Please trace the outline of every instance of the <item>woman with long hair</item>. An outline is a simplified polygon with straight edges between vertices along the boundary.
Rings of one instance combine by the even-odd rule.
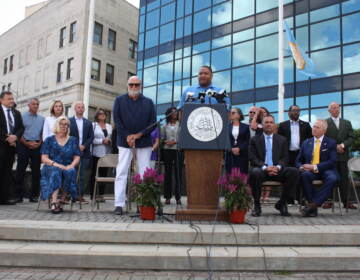
[[[47,137],[54,135],[53,130],[54,125],[58,117],[63,116],[64,114],[64,106],[61,100],[54,100],[51,105],[50,108],[50,116],[46,117],[44,122],[42,138],[42,139],[44,142]]]

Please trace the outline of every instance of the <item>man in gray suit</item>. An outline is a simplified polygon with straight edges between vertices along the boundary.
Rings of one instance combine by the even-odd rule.
[[[348,173],[347,162],[350,156],[350,149],[353,142],[353,129],[350,121],[340,118],[340,106],[335,102],[331,102],[328,107],[328,110],[331,116],[326,120],[328,124],[328,128],[326,132],[326,136],[332,138],[336,141],[337,145],[337,153],[336,168],[340,176],[340,190],[344,207],[348,207],[350,209],[356,209],[356,206],[348,202],[349,197],[348,186],[349,188]],[[332,206],[331,203],[325,203],[322,208],[329,208]]]

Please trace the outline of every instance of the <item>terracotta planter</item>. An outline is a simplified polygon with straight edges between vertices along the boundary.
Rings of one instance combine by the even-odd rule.
[[[230,222],[236,224],[240,224],[244,223],[245,219],[245,216],[247,211],[245,210],[233,210],[230,214]]]
[[[155,220],[155,207],[140,206],[140,216],[142,220]]]

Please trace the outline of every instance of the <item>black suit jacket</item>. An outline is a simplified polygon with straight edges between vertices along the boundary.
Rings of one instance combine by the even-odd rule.
[[[0,106],[0,145],[7,145],[6,139],[8,134],[7,125],[6,120],[5,113],[1,105]],[[17,137],[19,141],[22,136],[24,131],[23,121],[22,120],[21,113],[13,108],[12,112],[14,117],[15,125],[15,131],[14,133]]]
[[[250,139],[249,152],[249,158],[251,167],[261,167],[265,165],[265,159],[266,153],[264,133],[260,135],[256,135]],[[277,134],[273,134],[272,152],[273,166],[280,165],[282,169],[288,165],[288,146],[286,138],[282,136]]]
[[[300,143],[299,148],[300,148],[304,140],[305,140],[312,137],[312,131],[311,127],[309,123],[301,120],[299,120]],[[279,124],[278,134],[279,134],[285,137],[290,147],[291,140],[291,136],[290,119]]]
[[[92,142],[93,144],[94,137],[94,133],[92,124],[88,119],[84,118],[83,119],[83,136],[81,145],[83,145],[87,148],[83,151],[81,157],[86,158],[91,158],[91,153],[90,149]],[[79,143],[79,133],[75,118],[76,117],[72,117],[68,120],[70,120],[70,136],[74,136],[77,140]]]

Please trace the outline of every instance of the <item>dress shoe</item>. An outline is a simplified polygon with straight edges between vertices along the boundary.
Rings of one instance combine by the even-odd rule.
[[[308,205],[306,206],[301,209],[301,214],[302,212],[303,217],[316,217],[318,215],[318,211],[317,206],[312,205]]]
[[[36,198],[31,197],[30,199],[29,197],[29,202],[32,203],[37,203],[38,201],[38,199]]]
[[[2,201],[1,200],[0,205],[16,205],[16,202],[14,201]]]
[[[169,205],[170,203],[170,199],[166,199],[165,202],[165,204]]]
[[[328,209],[332,208],[332,202],[325,202],[322,206],[323,209]]]
[[[176,200],[176,204],[178,205],[182,205],[180,198],[179,200]]]
[[[81,197],[77,200],[83,204],[89,204],[89,201],[86,200],[82,197]]]
[[[282,203],[283,202],[279,201],[275,204],[275,209],[279,211],[281,216],[291,216],[291,215],[288,211],[287,203],[286,202]]]
[[[257,217],[261,216],[262,210],[261,211],[261,207],[259,204],[258,206],[254,206],[254,209],[252,211],[252,216]]]
[[[353,203],[347,203],[347,206],[344,202],[344,208],[352,209],[356,210],[354,209],[357,209],[357,205],[356,207]]]
[[[114,214],[117,215],[123,215],[123,211],[122,207],[118,206],[117,206],[114,211]]]

